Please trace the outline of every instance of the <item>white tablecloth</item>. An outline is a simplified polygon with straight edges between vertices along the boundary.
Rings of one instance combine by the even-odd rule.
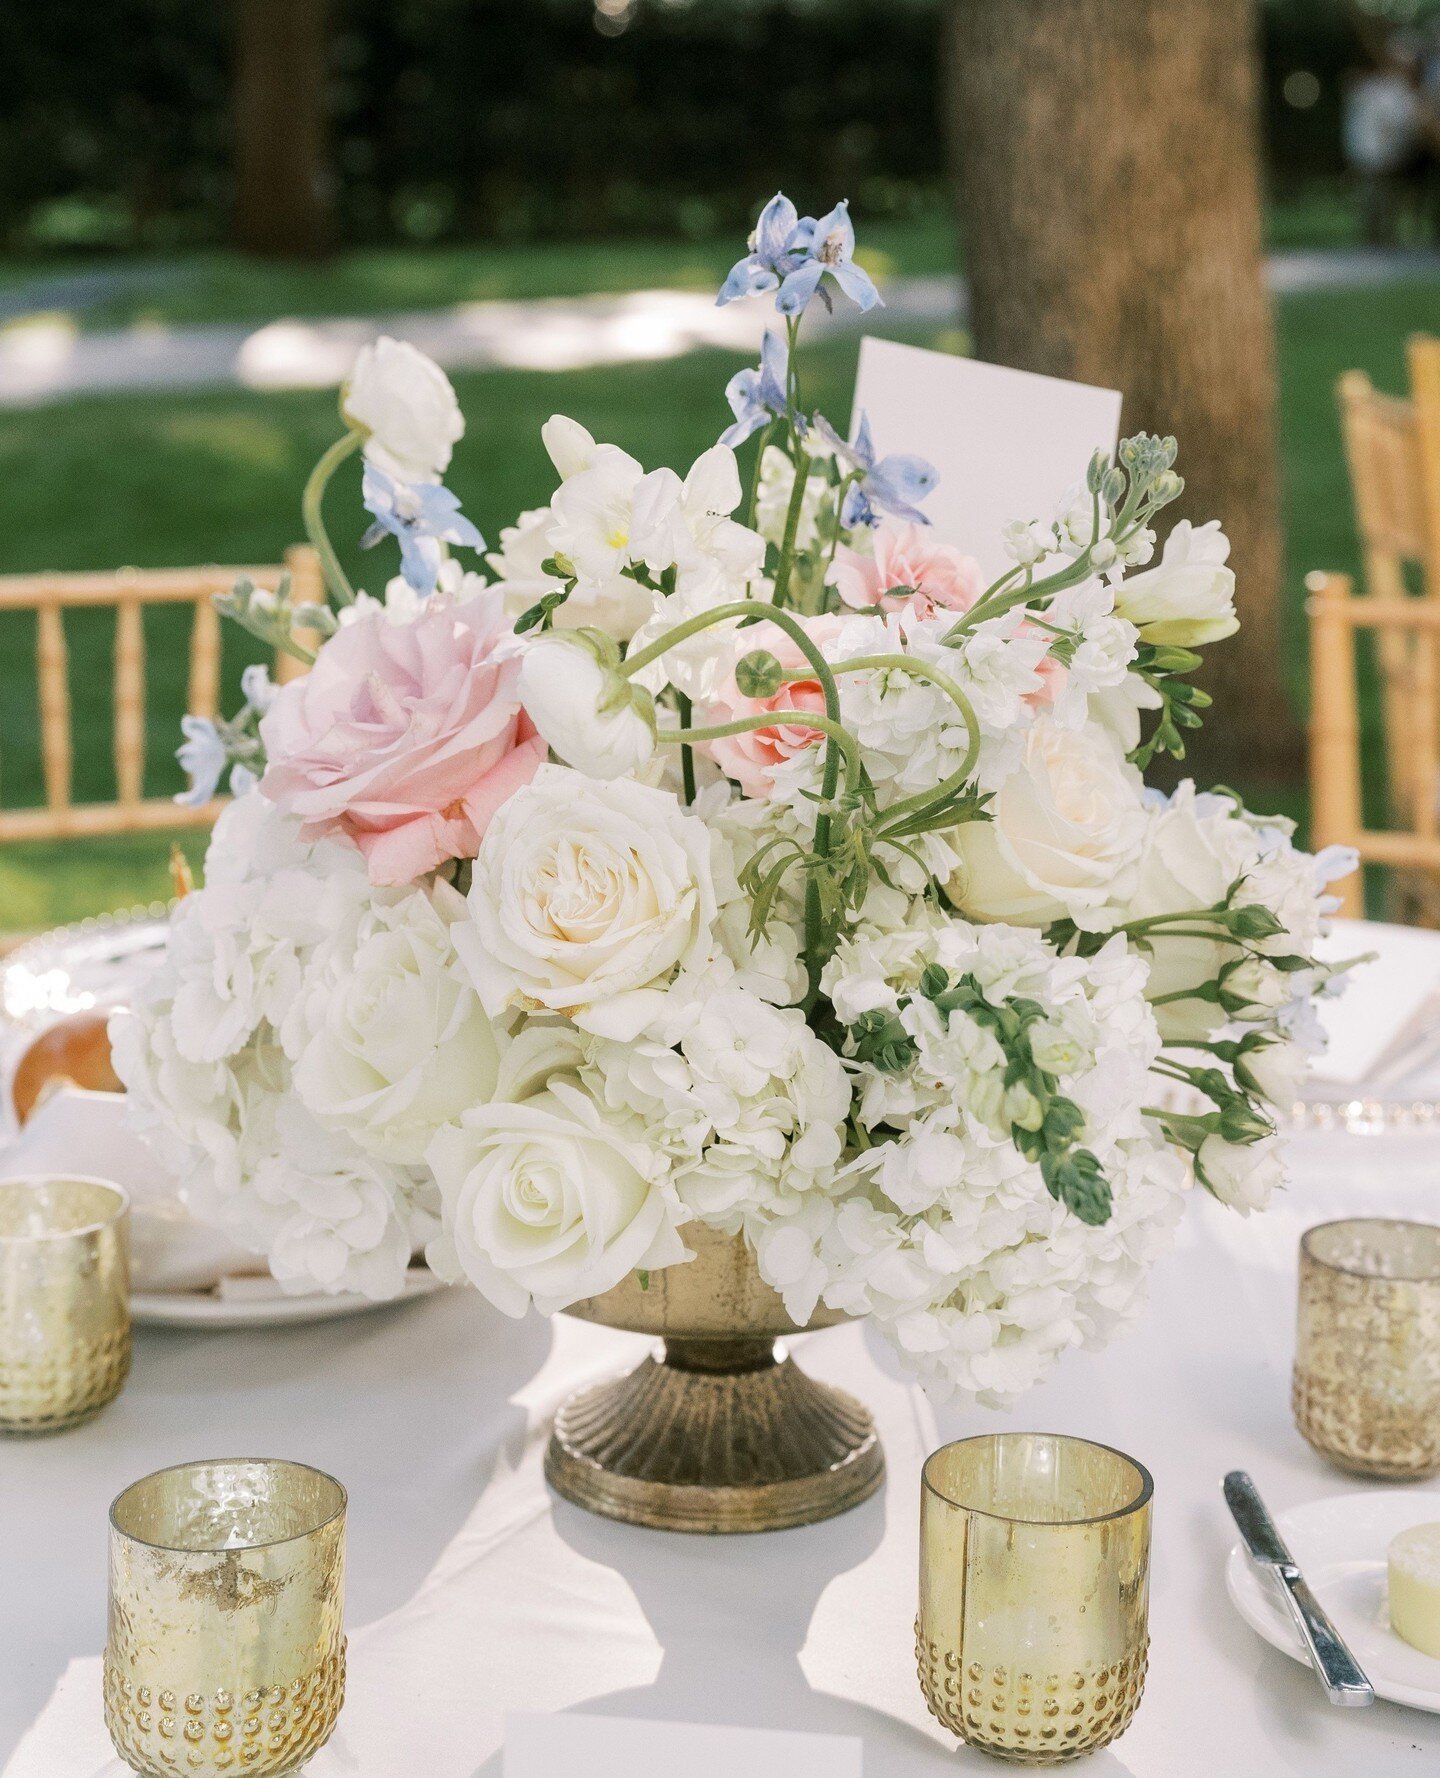
[[[127,1392],[92,1425],[50,1440],[0,1443],[0,1756],[9,1752],[61,1681],[83,1699],[84,1732],[49,1741],[43,1717],[5,1767],[6,1778],[122,1778],[101,1728],[96,1655],[104,1639],[106,1505],[124,1483],[159,1465],[208,1454],[279,1454],[313,1462],[349,1487],[349,1700],[335,1738],[308,1769],[314,1778],[498,1778],[505,1709],[563,1709],[852,1733],[864,1738],[866,1778],[907,1778],[994,1766],[955,1745],[924,1712],[912,1660],[919,1461],[944,1438],[1005,1424],[1086,1434],[1136,1454],[1156,1476],[1151,1669],[1144,1702],[1130,1731],[1086,1771],[1146,1778],[1399,1778],[1432,1770],[1440,1749],[1440,1718],[1385,1704],[1353,1713],[1327,1707],[1310,1673],[1261,1642],[1229,1607],[1221,1571],[1233,1534],[1218,1494],[1223,1471],[1245,1464],[1276,1508],[1356,1487],[1315,1458],[1293,1430],[1287,1401],[1294,1280],[1285,1272],[1235,1262],[1237,1222],[1217,1239],[1212,1207],[1196,1204],[1177,1251],[1156,1271],[1152,1311],[1141,1330],[1103,1353],[1074,1355],[1011,1415],[931,1410],[862,1326],[799,1341],[806,1366],[864,1397],[880,1419],[891,1468],[884,1494],[830,1524],[757,1538],[695,1539],[616,1526],[549,1499],[539,1472],[544,1416],[567,1389],[634,1357],[643,1342],[563,1320],[509,1322],[459,1291],[359,1320],[267,1333],[141,1333]],[[1376,1208],[1411,1209],[1429,1190],[1428,1145],[1377,1175]],[[1319,1178],[1338,1138],[1311,1139],[1290,1211],[1304,1222],[1335,1212]]]

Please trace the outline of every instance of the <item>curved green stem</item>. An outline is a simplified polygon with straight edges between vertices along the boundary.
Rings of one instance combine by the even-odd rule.
[[[842,725],[816,712],[796,711],[790,719],[787,712],[768,711],[748,714],[723,724],[675,729],[660,729],[656,735],[659,741],[688,747],[759,729],[789,727],[812,729],[832,740],[841,749],[846,765],[846,795],[854,795],[858,791],[862,767],[862,758],[856,741]]]
[[[621,665],[621,673],[628,678],[690,636],[721,622],[764,616],[790,636],[803,653],[821,687],[825,703],[825,723],[807,714],[807,724],[820,728],[827,738],[820,802],[815,825],[815,850],[820,857],[829,856],[832,818],[831,809],[837,793],[842,753],[849,767],[858,754],[852,755],[845,744],[851,740],[840,721],[838,692],[832,668],[795,614],[783,609],[747,600],[729,602],[686,619]],[[818,883],[812,873],[807,879],[805,893],[805,952],[809,984],[806,1006],[814,1001],[820,973],[831,949],[825,931]],[[744,729],[776,725],[774,712],[743,722]]]
[[[933,791],[918,794],[889,806],[883,811],[887,825],[933,803],[947,799],[964,786],[974,771],[980,749],[978,720],[967,694],[946,674],[929,663],[907,655],[884,653],[851,658],[831,666],[836,674],[860,670],[903,670],[937,685],[955,704],[966,726],[968,739],[967,750],[960,766]]]
[[[336,600],[342,604],[354,604],[355,593],[339,561],[323,522],[322,506],[325,490],[336,468],[365,443],[366,434],[352,427],[325,451],[310,474],[302,498],[302,515],[307,535],[320,560],[325,581]]]

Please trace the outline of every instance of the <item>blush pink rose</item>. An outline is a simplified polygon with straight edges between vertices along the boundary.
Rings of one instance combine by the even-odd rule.
[[[548,751],[518,702],[519,657],[500,648],[511,635],[500,593],[484,592],[459,603],[434,595],[411,621],[396,622],[377,609],[344,627],[323,647],[311,672],[281,689],[260,725],[269,763],[260,786],[265,796],[300,818],[305,840],[343,833],[365,853],[370,881],[380,887],[409,884],[452,858],[473,857],[490,818],[508,797],[531,779]]]
[[[785,683],[771,698],[749,698],[739,691],[732,673],[702,713],[705,725],[721,725],[743,716],[774,711],[779,719],[775,723],[709,742],[708,751],[722,771],[738,783],[745,796],[764,799],[772,791],[774,769],[823,740],[822,732],[802,720],[805,713],[824,713],[824,694],[819,682],[812,678]],[[766,650],[788,671],[807,665],[805,654],[789,634],[778,625],[766,622],[745,629],[737,640],[742,651]],[[820,646],[836,634],[844,621],[838,615],[803,620],[808,634]]]
[[[930,527],[912,524],[882,524],[874,533],[874,554],[867,557],[847,547],[839,548],[831,578],[843,602],[859,610],[879,606],[888,611],[906,610],[926,618],[939,609],[963,611],[975,603],[984,589],[979,563],[952,546],[939,542]]]

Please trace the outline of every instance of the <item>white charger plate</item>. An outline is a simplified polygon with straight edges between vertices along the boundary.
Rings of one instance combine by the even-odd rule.
[[[1387,1550],[1397,1533],[1414,1525],[1440,1521],[1440,1493],[1399,1489],[1334,1496],[1276,1515],[1277,1527],[1309,1584],[1381,1698],[1431,1712],[1440,1712],[1440,1661],[1407,1645],[1390,1627],[1387,1602]],[[1242,1543],[1237,1543],[1230,1553],[1226,1573],[1227,1590],[1238,1611],[1264,1639],[1299,1662],[1308,1663],[1305,1647],[1274,1582],[1252,1563]]]
[[[176,1328],[253,1329],[321,1322],[370,1312],[428,1296],[445,1287],[441,1279],[416,1267],[407,1276],[404,1289],[398,1296],[377,1301],[358,1294],[283,1296],[250,1300],[223,1299],[207,1292],[135,1293],[131,1297],[132,1318],[137,1325]]]

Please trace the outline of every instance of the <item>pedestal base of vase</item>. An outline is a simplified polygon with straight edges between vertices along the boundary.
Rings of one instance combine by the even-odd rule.
[[[629,1375],[574,1395],[560,1411],[545,1459],[546,1478],[561,1495],[589,1511],[646,1527],[721,1535],[776,1530],[825,1520],[860,1504],[878,1489],[885,1475],[883,1454],[871,1414],[849,1395],[807,1377],[768,1334],[666,1339],[662,1355],[648,1358]]]

